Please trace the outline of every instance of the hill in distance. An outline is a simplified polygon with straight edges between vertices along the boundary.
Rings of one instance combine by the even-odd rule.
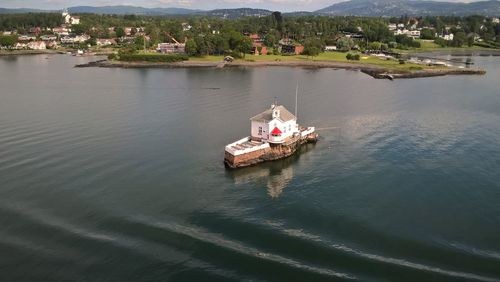
[[[327,15],[344,15],[367,16],[399,16],[403,15],[420,16],[454,15],[457,16],[476,15],[495,16],[500,16],[500,1],[495,0],[465,3],[412,0],[352,0],[345,2],[337,3],[323,9],[317,10],[316,13]]]
[[[430,1],[428,0],[349,0],[349,1],[337,3],[325,8],[312,12],[303,11],[284,13],[285,16],[327,15],[332,16],[338,15],[341,16],[351,15],[356,16],[370,16],[374,17],[387,16],[400,16],[404,15],[417,16],[425,16],[450,15],[460,16],[473,15],[500,16],[500,1],[494,0],[466,3]],[[268,16],[273,12],[269,10],[248,8],[224,9],[217,9],[208,11],[182,8],[148,8],[124,5],[118,5],[116,6],[102,6],[98,7],[90,6],[82,6],[72,7],[67,10],[72,13],[110,14],[123,15],[171,16],[178,15],[195,15],[217,17],[231,19],[242,17],[255,17]],[[26,13],[61,12],[54,10],[45,10],[24,8],[16,9],[10,9],[0,8],[0,14],[11,13]]]
[[[102,6],[98,7],[90,6],[79,6],[67,8],[70,13],[80,13],[103,14],[111,14],[124,15],[128,14],[141,15],[183,15],[192,14],[200,11],[201,10],[196,10],[180,8],[148,8],[133,6],[121,5],[116,6]]]

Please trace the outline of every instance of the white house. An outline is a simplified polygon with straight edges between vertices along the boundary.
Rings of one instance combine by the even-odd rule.
[[[159,43],[157,49],[158,52],[170,54],[171,53],[185,53],[185,43]]]
[[[104,46],[115,45],[117,44],[115,39],[96,39],[96,42],[97,46]]]
[[[65,36],[69,35],[69,34],[71,31],[71,29],[64,27],[55,27],[57,28],[53,28],[53,33],[59,36]]]
[[[16,50],[23,49],[24,49],[28,46],[26,45],[28,44],[19,42],[17,43],[13,46],[13,49],[18,49]]]
[[[286,139],[291,137],[300,132],[296,117],[283,106],[273,104],[271,108],[251,118],[251,139],[254,140],[278,144],[286,141]]]
[[[66,44],[83,43],[90,39],[91,37],[88,35],[85,34],[81,35],[73,35],[65,36],[60,39],[61,43]]]
[[[46,41],[53,41],[57,40],[57,36],[55,35],[42,35],[40,38],[41,40]]]
[[[498,23],[496,24],[500,23],[500,19],[496,17],[493,17],[492,19],[492,23]]]
[[[75,25],[81,24],[80,23],[80,17],[78,16],[71,16],[70,20],[70,24]]]
[[[420,38],[421,34],[421,31],[417,30],[410,30],[409,33],[406,34],[409,35],[411,37],[416,38]]]
[[[333,45],[328,45],[330,46],[325,46],[324,51],[327,52],[335,51],[337,50],[337,46]]]
[[[18,38],[19,41],[27,41],[36,40],[36,36],[32,35],[19,35]]]
[[[389,30],[392,31],[396,30],[397,28],[397,24],[389,24],[388,27]]]
[[[440,35],[439,37],[445,39],[443,40],[452,41],[454,38],[454,34],[451,33],[451,34]]]
[[[80,24],[80,17],[78,16],[71,16],[67,10],[65,8],[62,13],[62,17],[63,17],[66,24],[76,25]]]
[[[46,43],[43,41],[34,41],[27,43],[27,48],[33,50],[45,50],[46,48]]]

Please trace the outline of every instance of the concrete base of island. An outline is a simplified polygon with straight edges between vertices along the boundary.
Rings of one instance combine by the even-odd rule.
[[[317,142],[319,135],[313,131],[313,132],[306,135],[299,135],[281,144],[276,144],[266,143],[262,145],[257,145],[261,147],[254,150],[249,150],[246,152],[240,154],[236,154],[232,151],[228,150],[225,151],[224,162],[227,167],[232,168],[238,168],[251,166],[262,162],[278,160],[289,157],[296,153],[302,144],[309,143],[313,143]]]

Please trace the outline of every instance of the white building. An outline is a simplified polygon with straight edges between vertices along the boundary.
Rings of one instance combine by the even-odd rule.
[[[496,24],[500,23],[500,19],[496,17],[492,18],[492,23],[498,23]]]
[[[333,45],[329,45],[331,46],[325,46],[324,51],[327,52],[335,51],[337,50],[337,46]]]
[[[157,49],[158,52],[169,54],[174,53],[185,53],[185,43],[159,43]]]
[[[13,46],[13,49],[18,49],[16,50],[23,49],[24,49],[28,46],[26,45],[28,44],[19,42],[17,43]]]
[[[407,35],[414,38],[420,38],[421,34],[421,31],[419,30],[410,30],[408,34],[407,32]]]
[[[66,24],[76,25],[80,24],[80,17],[76,16],[71,16],[67,10],[64,10],[62,13],[62,17],[63,17]]]
[[[64,27],[55,27],[57,28],[53,28],[53,33],[59,36],[65,36],[69,35],[69,34],[71,31],[71,29]]]
[[[32,35],[19,35],[18,38],[19,41],[27,41],[36,40],[36,36]]]
[[[83,34],[85,35],[75,35],[65,36],[60,39],[61,43],[66,44],[83,43],[90,39],[90,37],[91,36]]]
[[[445,39],[443,40],[452,41],[454,38],[454,34],[447,34],[443,35],[441,35],[438,37]]]
[[[104,46],[115,45],[117,44],[115,39],[96,39],[96,45],[99,46]]]
[[[33,50],[45,50],[46,48],[46,43],[43,41],[34,41],[27,43],[27,48]]]
[[[46,41],[53,41],[57,40],[57,36],[55,35],[42,35],[40,38],[41,40]]]
[[[388,27],[389,30],[392,31],[396,30],[397,28],[397,24],[389,24]]]
[[[78,16],[71,16],[70,20],[70,24],[72,25],[76,25],[80,24],[80,17]]]
[[[272,105],[271,108],[251,118],[251,139],[254,140],[278,144],[285,142],[286,139],[291,137],[300,132],[296,117],[283,106]]]
[[[399,29],[398,29],[394,31],[394,35],[406,35],[410,37],[417,38],[419,38],[421,34],[421,31],[417,30]]]
[[[186,23],[182,23],[183,32],[184,31],[188,31],[192,29],[192,26],[190,24]]]

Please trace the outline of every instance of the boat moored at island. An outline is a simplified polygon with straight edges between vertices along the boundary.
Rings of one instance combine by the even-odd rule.
[[[298,124],[296,116],[289,111],[284,106],[278,105],[276,101],[270,108],[250,119],[251,123],[251,135],[230,144],[225,147],[224,163],[231,168],[239,168],[254,165],[263,162],[276,160],[288,157],[294,154],[302,144],[316,142],[319,136],[316,132],[314,127],[303,127]]]

